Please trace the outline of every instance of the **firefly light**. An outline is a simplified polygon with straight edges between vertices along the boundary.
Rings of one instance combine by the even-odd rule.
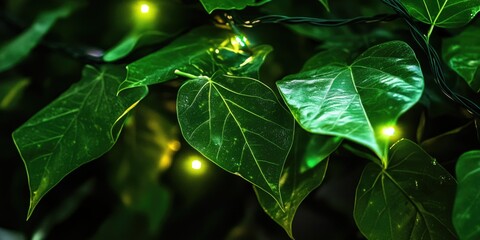
[[[192,169],[197,170],[201,169],[202,165],[202,162],[199,160],[196,159],[192,161],[191,164]]]
[[[389,127],[384,127],[382,130],[382,134],[386,136],[386,137],[390,137],[394,135],[395,133],[395,128],[391,126],[387,126]]]
[[[150,10],[150,6],[148,4],[144,3],[140,5],[140,9],[141,13],[144,13],[145,14],[149,12]]]

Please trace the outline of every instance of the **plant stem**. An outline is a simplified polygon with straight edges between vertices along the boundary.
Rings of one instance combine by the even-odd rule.
[[[426,39],[427,43],[429,43],[430,37],[433,31],[435,25],[432,24],[430,27],[428,32],[427,35]]]
[[[177,69],[174,72],[176,75],[184,77],[191,79],[196,79],[201,77],[199,76],[198,76],[188,73],[181,71]]]

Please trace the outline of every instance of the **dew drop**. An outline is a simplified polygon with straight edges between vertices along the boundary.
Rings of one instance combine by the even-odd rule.
[[[432,160],[432,165],[436,166],[437,164],[437,160],[435,159]]]
[[[361,190],[364,192],[366,192],[366,189],[364,188]]]
[[[413,181],[415,182],[415,186],[418,190],[419,185],[417,180]]]
[[[369,201],[368,205],[369,203],[369,205],[373,205],[373,201]]]

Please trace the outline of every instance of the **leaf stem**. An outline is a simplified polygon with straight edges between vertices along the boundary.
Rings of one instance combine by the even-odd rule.
[[[435,26],[435,25],[432,24],[430,27],[426,37],[426,42],[429,43],[430,37],[432,33]]]
[[[188,73],[181,71],[177,69],[174,71],[174,75],[175,74],[179,76],[185,77],[191,79],[196,79],[201,77],[199,76],[198,76]]]

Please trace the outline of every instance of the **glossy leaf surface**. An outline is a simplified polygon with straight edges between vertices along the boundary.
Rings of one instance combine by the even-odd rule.
[[[124,75],[122,69],[107,67],[98,69],[88,66],[84,68],[82,80],[70,88],[50,104],[36,114],[16,130],[13,134],[13,138],[25,164],[28,176],[31,196],[30,205],[28,216],[30,216],[33,210],[43,196],[69,173],[82,165],[101,156],[111,148],[118,137],[125,115],[148,93],[146,88],[138,88],[121,94],[117,96],[116,91]]]
[[[149,85],[164,82],[178,77],[173,73],[176,69],[195,74],[203,74],[202,69],[213,64],[212,53],[222,42],[229,41],[229,36],[227,32],[218,29],[207,27],[203,27],[194,30],[177,39],[169,45],[156,52],[151,54],[132,63],[127,66],[127,77],[118,89],[121,91],[130,88]]]
[[[480,229],[478,219],[480,212],[480,149],[463,153],[458,160],[456,167],[456,174],[458,181],[458,185],[453,212],[453,223],[460,239],[469,240],[480,239]]]
[[[128,55],[132,51],[136,48],[145,44],[158,43],[168,38],[170,35],[160,32],[156,31],[152,31],[142,32],[135,31],[130,33],[115,46],[107,51],[103,57],[103,61],[111,62],[122,58]]]
[[[335,53],[331,51],[318,54],[308,61],[301,72],[286,77],[277,83],[278,88],[294,116],[303,128],[310,132],[343,137],[367,146],[377,154],[381,159],[385,159],[388,145],[388,137],[384,136],[382,132],[384,127],[393,126],[399,116],[418,101],[423,91],[423,76],[418,62],[412,50],[405,42],[393,41],[374,46],[363,53],[354,60],[352,64],[347,64],[348,53],[339,50]]]
[[[43,37],[55,23],[59,19],[68,16],[73,9],[77,7],[77,5],[68,4],[60,8],[42,13],[37,17],[32,25],[22,33],[0,48],[0,72],[7,70],[12,67],[26,57],[35,46],[40,42]]]
[[[446,28],[453,28],[463,26],[473,19],[480,10],[480,0],[400,0],[410,15],[420,21],[431,25]]]
[[[356,195],[354,215],[356,223],[363,235],[370,239],[390,239],[395,240],[406,239],[426,239],[437,240],[456,239],[451,220],[451,215],[456,185],[455,179],[435,160],[414,143],[408,140],[400,140],[391,147],[389,157],[389,166],[386,170],[373,163],[368,164],[365,168],[357,188]]]
[[[470,26],[457,36],[444,40],[442,54],[444,61],[470,85],[472,89],[478,92],[480,91],[480,74],[478,74],[480,65],[480,46],[478,43],[478,39],[480,35],[480,27],[474,26]]]
[[[261,190],[256,191],[258,200],[265,212],[287,232],[289,236],[293,239],[292,224],[297,210],[304,199],[314,190],[319,187],[323,180],[327,169],[328,161],[328,157],[340,144],[342,140],[337,137],[333,137],[322,135],[306,135],[303,130],[296,130],[297,137],[291,154],[286,163],[282,175],[280,183],[280,189],[284,205],[283,210],[273,198]],[[302,138],[310,138],[307,142]]]
[[[212,13],[213,11],[217,9],[226,10],[239,10],[243,9],[248,6],[258,6],[270,1],[271,0],[200,0],[205,9],[208,13]]]
[[[279,185],[280,178],[286,158],[293,142],[293,130],[294,122],[292,117],[281,105],[271,89],[256,79],[226,75],[223,71],[218,71],[211,77],[204,76],[190,80],[183,84],[179,91],[177,99],[177,115],[182,133],[187,142],[206,157],[227,171],[238,175],[270,194],[282,205]]]

